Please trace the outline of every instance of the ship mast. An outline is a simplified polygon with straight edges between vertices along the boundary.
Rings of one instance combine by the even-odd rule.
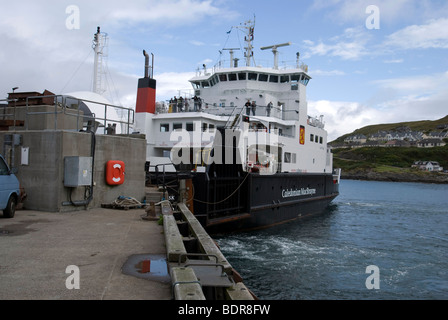
[[[95,53],[94,60],[94,71],[93,88],[93,92],[101,94],[105,91],[102,88],[102,84],[103,64],[103,59],[105,56],[105,51],[104,49],[107,45],[107,34],[101,32],[99,26],[97,29],[97,33],[94,35],[93,46],[92,46]]]
[[[254,21],[250,20],[246,22],[242,25],[235,27],[236,28],[241,30],[245,33],[245,37],[244,39],[246,43],[245,52],[244,54],[246,62],[246,66],[250,67],[251,65],[251,60],[253,57],[253,46],[254,36],[255,18]]]

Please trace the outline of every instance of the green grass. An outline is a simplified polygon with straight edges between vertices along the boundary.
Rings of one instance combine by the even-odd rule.
[[[433,121],[427,120],[410,122],[406,122],[385,124],[372,125],[361,128],[354,131],[352,133],[346,134],[333,141],[335,143],[343,143],[345,138],[349,136],[359,134],[363,134],[367,136],[373,134],[377,133],[380,131],[393,131],[401,127],[409,127],[413,131],[429,132],[434,131],[441,131],[436,127],[439,125],[448,124],[448,115],[441,119]]]
[[[437,161],[443,168],[448,169],[448,145],[443,147],[429,148],[417,148],[379,147],[347,149],[337,149],[333,150],[334,156],[334,168],[341,168],[344,172],[363,171],[374,171],[380,173],[390,172],[401,173],[407,173],[420,174],[420,171],[411,168],[412,164],[416,161],[420,160]]]

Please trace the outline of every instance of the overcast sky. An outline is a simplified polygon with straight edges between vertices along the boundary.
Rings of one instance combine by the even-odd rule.
[[[275,1],[251,0],[131,0],[127,1],[109,0],[51,0],[37,1],[25,0],[1,1],[0,18],[0,98],[6,98],[13,87],[20,87],[19,91],[35,91],[42,92],[46,89],[56,94],[78,91],[92,90],[93,66],[92,39],[98,25],[109,37],[106,76],[103,80],[104,96],[112,102],[127,107],[135,107],[137,79],[143,76],[144,66],[143,48],[155,55],[154,77],[158,80],[157,100],[167,100],[180,90],[192,88],[187,81],[203,63],[211,67],[219,61],[219,51],[225,47],[241,47],[241,38],[233,27],[255,17],[255,59],[258,64],[272,63],[272,52],[258,50],[263,46],[291,42],[292,46],[280,48],[280,65],[293,65],[298,51],[308,67],[312,78],[307,90],[310,116],[324,115],[330,141],[365,125],[393,122],[419,120],[435,120],[448,115],[448,0],[279,0]]]

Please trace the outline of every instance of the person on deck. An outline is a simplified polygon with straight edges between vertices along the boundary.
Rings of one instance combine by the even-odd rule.
[[[255,116],[256,110],[256,102],[254,101],[252,101],[251,107],[253,115],[254,116]]]

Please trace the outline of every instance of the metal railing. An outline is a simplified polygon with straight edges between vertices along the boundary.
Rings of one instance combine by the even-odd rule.
[[[24,129],[29,130],[30,117],[38,115],[54,115],[54,130],[58,130],[58,115],[62,114],[72,117],[76,117],[76,130],[79,131],[85,128],[84,123],[89,123],[91,120],[91,126],[96,122],[103,127],[106,134],[107,124],[110,123],[124,125],[126,134],[130,134],[130,128],[134,123],[135,111],[132,109],[100,102],[77,98],[69,96],[59,95],[50,95],[46,96],[30,96],[26,97],[26,105],[16,105],[17,99],[4,99],[0,100],[0,106],[3,107],[3,112],[0,112],[0,117],[4,120],[12,117],[14,126],[20,121],[24,121]],[[36,99],[53,99],[54,111],[31,111],[32,107],[47,106],[53,106],[47,103],[37,104],[31,104],[29,100]],[[81,108],[81,103],[85,103],[88,108],[86,103],[103,106],[105,113],[100,116],[92,112],[91,115],[85,114]],[[24,119],[18,119],[18,110],[25,107],[25,115]],[[110,117],[111,109],[115,110],[117,117]],[[2,102],[7,102],[8,104],[1,105]],[[116,112],[119,109],[121,116]],[[5,112],[8,107],[8,113]]]

